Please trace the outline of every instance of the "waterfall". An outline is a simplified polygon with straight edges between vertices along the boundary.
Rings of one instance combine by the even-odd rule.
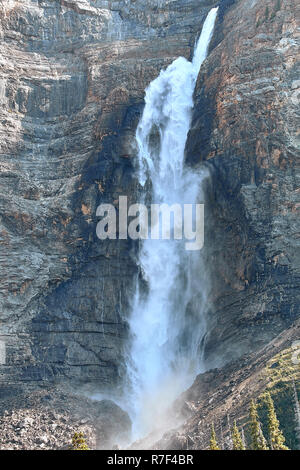
[[[184,240],[155,240],[147,239],[142,242],[139,258],[141,272],[148,289],[142,289],[138,286],[129,321],[132,334],[132,341],[128,363],[128,374],[131,386],[130,398],[131,402],[130,414],[133,419],[135,438],[152,431],[164,414],[165,409],[183,390],[187,388],[200,370],[200,355],[199,346],[205,334],[205,320],[204,315],[207,287],[207,278],[200,252],[189,252],[184,249]],[[204,170],[193,171],[184,166],[184,153],[187,136],[190,127],[194,88],[201,65],[205,58],[212,35],[218,8],[213,8],[209,13],[204,23],[200,37],[196,45],[192,62],[180,57],[167,67],[149,86],[146,90],[144,110],[136,131],[136,140],[138,148],[138,177],[145,201],[150,194],[151,202],[173,204],[191,204],[202,199],[202,185],[206,175]]]

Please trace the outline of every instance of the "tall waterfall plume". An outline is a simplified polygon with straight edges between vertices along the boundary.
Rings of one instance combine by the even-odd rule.
[[[182,391],[188,387],[201,367],[201,357],[199,346],[205,334],[205,322],[204,313],[207,289],[207,276],[201,257],[201,252],[185,251],[184,240],[154,240],[148,239],[143,241],[139,257],[140,270],[147,285],[146,292],[140,290],[138,285],[130,319],[130,327],[132,334],[132,341],[128,363],[128,374],[131,386],[130,398],[131,402],[130,414],[133,420],[135,438],[152,431],[164,414],[166,408]],[[146,90],[144,111],[137,128],[136,135],[138,150],[138,178],[146,199],[150,194],[151,203],[184,204],[194,204],[202,198],[202,185],[206,175],[205,171],[193,171],[184,166],[184,153],[187,136],[190,127],[194,88],[201,65],[206,57],[213,31],[218,8],[213,8],[209,13],[204,23],[200,37],[196,44],[192,63],[182,57],[178,58],[152,82]]]

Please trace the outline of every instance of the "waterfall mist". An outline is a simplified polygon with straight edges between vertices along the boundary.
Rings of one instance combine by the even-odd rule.
[[[201,350],[200,346],[205,334],[205,309],[208,286],[208,279],[200,251],[185,251],[185,240],[154,240],[148,239],[141,242],[139,261],[142,276],[147,285],[147,289],[141,289],[138,282],[129,322],[132,335],[132,339],[127,367],[130,385],[129,400],[129,412],[133,422],[134,439],[140,437],[163,425],[167,408],[178,395],[189,386],[201,368]],[[192,62],[180,57],[167,67],[146,89],[145,107],[136,132],[136,139],[138,147],[138,164],[137,172],[144,199],[159,204],[193,204],[203,201],[203,182],[207,176],[205,170],[192,170],[184,166],[184,153],[187,136],[190,126],[193,103],[193,94],[200,67],[206,56],[218,9],[214,7],[208,14],[196,45]]]

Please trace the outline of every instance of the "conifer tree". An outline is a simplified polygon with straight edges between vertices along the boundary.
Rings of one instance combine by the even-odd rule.
[[[293,391],[294,397],[295,421],[295,425],[296,425],[295,429],[296,433],[297,443],[298,450],[300,450],[300,406],[297,393],[296,387],[294,379],[293,380]]]
[[[220,450],[220,449],[217,443],[216,435],[214,427],[214,426],[212,423],[211,429],[210,446],[210,450]]]
[[[258,419],[257,406],[253,399],[251,402],[250,413],[250,429],[251,437],[252,443],[251,441],[251,446],[253,450],[268,450],[267,442],[263,434],[260,423]]]
[[[285,439],[279,427],[280,424],[277,418],[273,401],[271,397],[270,392],[267,392],[265,396],[268,412],[268,427],[271,449],[274,450],[289,450],[287,446],[285,446]]]
[[[72,438],[72,445],[70,450],[90,450],[90,449],[87,444],[83,433],[81,432],[77,433],[74,433],[73,437]]]
[[[233,450],[245,450],[245,446],[244,446],[242,438],[237,426],[236,421],[234,421],[233,428],[231,434],[233,445]]]

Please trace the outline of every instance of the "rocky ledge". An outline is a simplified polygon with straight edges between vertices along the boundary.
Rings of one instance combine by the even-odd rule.
[[[79,396],[58,388],[47,388],[47,390],[33,391],[29,393],[20,393],[7,400],[1,400],[0,409],[0,450],[20,450],[24,449],[47,450],[67,450],[71,448],[72,438],[75,433],[83,432],[89,449],[110,449],[120,444],[125,444],[130,440],[131,432],[131,422],[127,414],[113,402],[107,399],[98,401]]]

